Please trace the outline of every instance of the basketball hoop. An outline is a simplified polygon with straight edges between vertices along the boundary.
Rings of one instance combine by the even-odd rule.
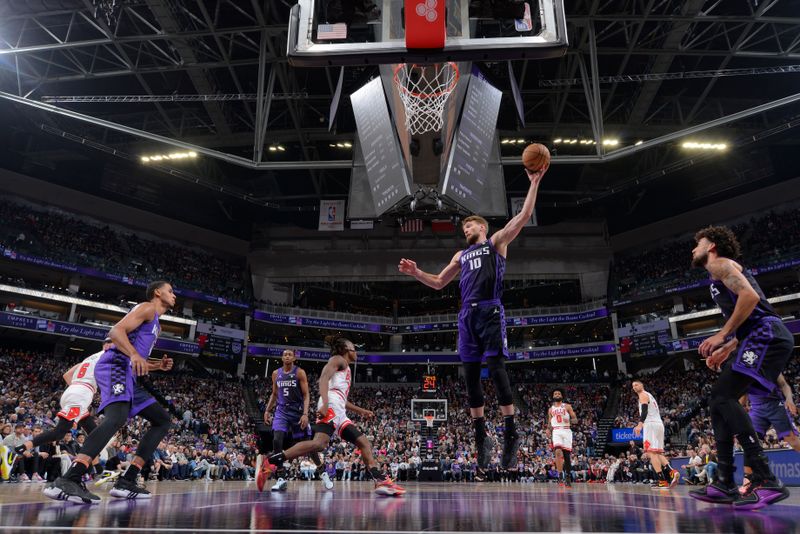
[[[459,71],[456,62],[447,62],[430,65],[426,65],[402,63],[395,68],[393,79],[398,88],[400,97],[405,109],[405,122],[407,130],[412,134],[421,134],[432,131],[440,131],[443,126],[445,105],[451,93],[455,88],[459,78]]]
[[[432,428],[433,427],[434,415],[424,415],[424,418],[426,422],[426,424],[428,428]]]

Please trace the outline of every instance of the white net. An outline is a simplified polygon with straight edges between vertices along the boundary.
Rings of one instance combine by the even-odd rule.
[[[405,121],[407,130],[412,134],[421,134],[432,131],[439,131],[443,128],[444,110],[448,98],[458,82],[459,72],[456,63],[451,62],[431,65],[425,65],[402,63],[395,68],[394,79],[405,109]]]

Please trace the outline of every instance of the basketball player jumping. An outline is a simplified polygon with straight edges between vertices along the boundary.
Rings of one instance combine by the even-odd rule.
[[[572,437],[571,424],[577,422],[577,418],[573,409],[570,404],[564,402],[564,392],[559,388],[555,388],[551,395],[553,403],[548,412],[552,442],[555,458],[556,468],[564,477],[564,483],[565,487],[571,487],[571,463]]]
[[[547,166],[538,171],[526,171],[531,183],[521,211],[487,240],[489,226],[485,219],[476,215],[465,218],[462,227],[468,246],[454,255],[448,265],[438,274],[425,273],[410,259],[400,259],[399,271],[411,276],[429,287],[440,290],[453,280],[460,271],[461,309],[459,313],[458,352],[464,368],[467,393],[474,430],[478,455],[479,479],[488,464],[493,446],[486,433],[484,413],[485,400],[480,378],[482,360],[485,360],[496,389],[501,412],[505,419],[502,467],[507,469],[516,463],[516,454],[521,441],[515,427],[512,392],[504,360],[508,353],[503,305],[501,301],[508,246],[515,239],[532,215],[540,182],[547,170]]]
[[[314,428],[314,436],[312,440],[299,442],[285,451],[273,454],[263,461],[257,476],[266,479],[284,462],[299,457],[318,453],[326,449],[334,433],[343,439],[355,445],[361,452],[361,456],[368,472],[375,484],[375,492],[381,495],[401,495],[405,493],[405,489],[394,483],[392,479],[382,475],[373,454],[371,444],[365,435],[357,429],[347,415],[346,410],[350,410],[364,417],[373,417],[373,412],[354,405],[347,400],[351,382],[351,373],[349,365],[357,360],[357,352],[352,342],[344,338],[329,336],[325,341],[331,348],[331,357],[323,369],[319,381],[320,396],[317,407],[318,418]]]
[[[692,251],[694,267],[703,267],[710,273],[712,297],[721,310],[726,322],[718,333],[703,341],[698,349],[708,368],[722,371],[712,388],[709,408],[717,447],[719,472],[716,480],[703,489],[690,491],[692,497],[711,503],[733,503],[737,509],[757,509],[787,498],[790,492],[772,473],[751,420],[739,402],[740,397],[752,386],[771,392],[777,388],[776,382],[792,354],[794,343],[793,337],[767,300],[751,273],[734,260],[740,255],[740,246],[732,231],[722,226],[701,229],[695,236],[696,246]],[[741,496],[733,478],[733,440],[736,436],[744,451],[745,462],[753,471],[750,487]],[[729,358],[737,347],[736,357]]]
[[[125,473],[117,479],[109,494],[115,497],[130,499],[150,498],[150,492],[138,486],[136,482],[139,472],[168,432],[171,423],[169,414],[156,401],[152,396],[136,383],[136,376],[146,375],[150,369],[147,360],[160,333],[159,317],[175,305],[175,297],[170,283],[159,281],[148,285],[146,292],[147,301],[136,306],[111,329],[109,335],[114,345],[101,356],[95,365],[95,379],[102,398],[97,413],[103,413],[105,417],[100,425],[90,433],[67,473],[46,487],[43,492],[49,498],[79,503],[98,504],[101,498],[87,490],[81,481],[93,459],[99,454],[115,433],[125,425],[130,417],[140,415],[150,422],[150,427],[141,439],[134,458]],[[172,368],[172,359],[162,357],[158,368],[166,371]]]
[[[300,441],[312,438],[308,415],[310,400],[307,374],[304,370],[295,365],[296,357],[294,350],[287,349],[282,352],[282,367],[272,372],[272,391],[265,410],[264,417],[265,423],[269,424],[273,407],[277,407],[272,421],[273,439],[273,453],[278,453],[284,450],[287,440]],[[326,471],[320,453],[310,454],[312,460],[317,467],[317,471],[326,489],[333,489],[333,483]],[[285,491],[289,485],[282,476],[271,489],[275,491]],[[282,465],[278,465],[278,472],[280,476]],[[266,482],[260,478],[256,482]],[[258,490],[263,491],[263,484]],[[263,457],[258,459],[263,462]]]
[[[657,402],[653,395],[646,391],[642,382],[637,380],[632,383],[632,389],[637,395],[640,421],[634,429],[634,436],[643,435],[643,443],[644,451],[649,457],[650,461],[659,481],[652,486],[655,488],[668,488],[673,487],[680,481],[680,473],[671,467],[668,460],[664,454],[664,426],[660,414],[660,410]]]

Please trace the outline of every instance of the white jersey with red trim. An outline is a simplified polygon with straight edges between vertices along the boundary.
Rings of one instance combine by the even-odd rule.
[[[658,404],[654,397],[648,392],[644,391],[648,398],[648,407],[647,416],[644,422],[646,423],[651,422],[657,422],[661,423],[662,421]],[[639,412],[641,417],[641,404],[638,404]]]
[[[337,371],[329,380],[329,398],[333,395],[341,394],[346,402],[347,400],[351,383],[351,371],[349,366],[344,370]]]
[[[566,405],[562,403],[558,406],[554,405],[550,407],[550,424],[553,429],[565,428],[570,428],[570,415]]]
[[[97,390],[97,384],[95,378],[95,367],[99,359],[104,354],[103,350],[84,359],[77,367],[73,373],[71,378],[70,385],[81,384],[89,385],[93,390]]]

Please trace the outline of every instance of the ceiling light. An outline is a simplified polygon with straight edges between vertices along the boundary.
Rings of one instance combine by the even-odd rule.
[[[642,140],[638,140],[635,144],[634,146],[638,146],[644,143],[643,142]]]
[[[166,154],[161,154],[145,155],[140,157],[140,161],[143,163],[156,162],[164,160],[179,160],[191,158],[197,158],[197,153],[192,151],[190,152],[174,152]]]
[[[603,145],[608,146],[616,146],[619,144],[619,140],[615,139],[604,139],[603,141]]]
[[[554,144],[558,144],[562,143],[562,138],[558,138],[553,141]]]
[[[681,146],[686,149],[697,150],[710,150],[723,151],[727,149],[727,144],[723,143],[696,142],[693,141],[686,141]]]

